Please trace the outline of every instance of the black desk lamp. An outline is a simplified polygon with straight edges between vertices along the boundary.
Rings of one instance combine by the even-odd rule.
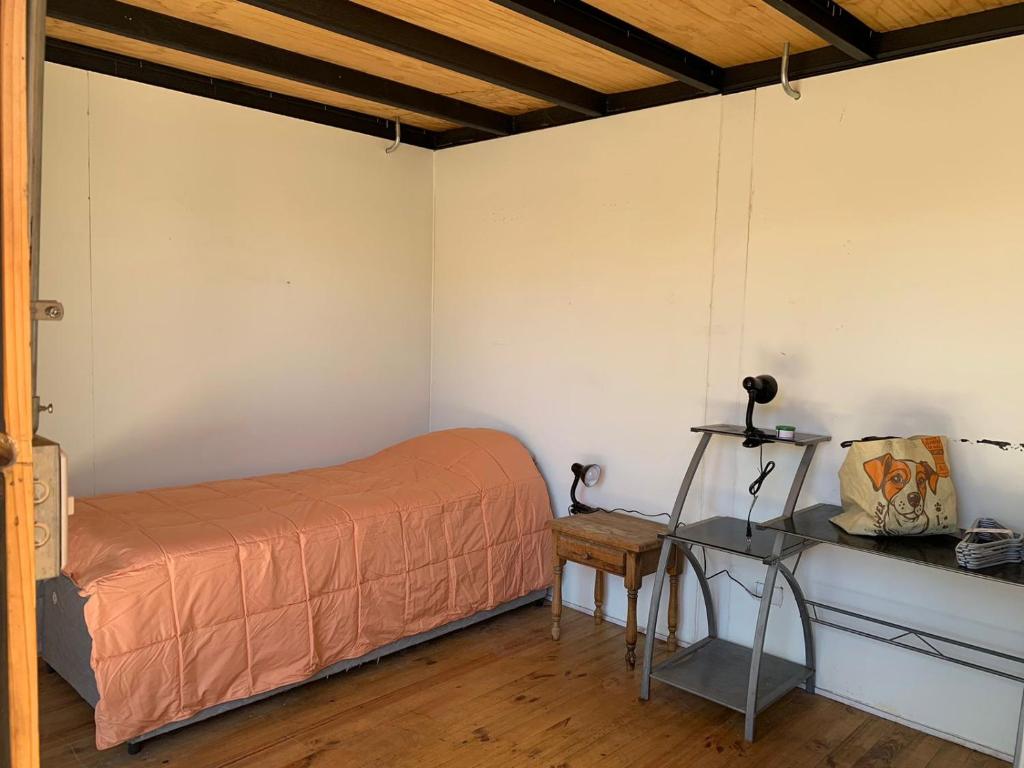
[[[778,393],[778,385],[776,379],[770,375],[763,374],[758,376],[748,376],[743,379],[742,385],[748,394],[748,400],[744,433],[746,438],[743,443],[744,447],[753,448],[761,445],[769,438],[763,431],[753,425],[753,413],[755,403],[765,404],[771,402]]]
[[[581,514],[593,513],[595,509],[577,500],[576,491],[581,480],[586,487],[593,487],[601,477],[601,466],[594,464],[585,465],[578,463],[573,463],[570,468],[574,476],[570,493],[571,499],[570,514]]]

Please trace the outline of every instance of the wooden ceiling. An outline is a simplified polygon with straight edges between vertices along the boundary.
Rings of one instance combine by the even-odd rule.
[[[400,120],[407,143],[439,148],[717,93],[728,93],[778,82],[783,44],[791,45],[790,75],[793,79],[1024,32],[1024,3],[1000,0],[684,0],[306,0],[48,0],[47,58],[61,63],[390,138]]]

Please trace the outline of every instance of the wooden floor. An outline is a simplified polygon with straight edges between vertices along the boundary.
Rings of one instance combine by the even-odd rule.
[[[91,768],[95,766],[249,767],[270,768],[535,766],[542,768],[584,768],[588,766],[684,767],[831,768],[1005,768],[1005,763],[818,696],[796,690],[769,709],[759,720],[761,738],[752,745],[742,743],[742,717],[722,707],[659,685],[649,703],[638,703],[639,670],[630,673],[623,664],[623,628],[608,624],[595,627],[591,617],[569,610],[563,614],[561,642],[549,640],[549,609],[531,606],[328,680],[321,681],[151,741],[133,758],[123,747],[98,753],[94,748],[91,710],[55,673],[41,675],[42,768]]]

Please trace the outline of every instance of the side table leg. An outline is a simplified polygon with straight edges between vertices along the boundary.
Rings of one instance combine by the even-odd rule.
[[[637,602],[638,590],[630,588],[627,592],[627,602],[626,649],[625,659],[630,670],[635,669],[636,659],[635,649],[637,642]]]
[[[553,640],[559,640],[560,636],[560,622],[562,610],[562,574],[566,560],[556,557],[554,569],[554,579],[551,610],[552,614],[552,620],[551,635]]]
[[[639,575],[639,563],[636,555],[630,553],[626,559],[625,585],[627,593],[626,653],[625,658],[628,666],[631,671],[635,669],[636,659],[635,649],[637,641],[637,598],[642,579]],[[653,633],[649,633],[648,638],[653,641]]]
[[[593,616],[595,625],[603,623],[604,582],[604,574],[601,570],[597,569],[595,571],[594,596],[595,607]]]

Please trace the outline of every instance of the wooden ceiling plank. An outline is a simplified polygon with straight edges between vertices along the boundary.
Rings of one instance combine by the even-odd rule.
[[[347,0],[241,0],[250,5],[317,27],[451,70],[592,116],[602,115],[604,111],[604,97],[601,93],[543,71]]]
[[[114,75],[137,79],[125,68],[144,62],[190,73],[198,80],[213,79],[232,82],[267,92],[319,103],[324,109],[337,108],[366,114],[387,120],[401,120],[404,124],[434,131],[447,130],[458,126],[454,123],[359,98],[348,94],[328,90],[202,57],[54,19],[47,18],[47,40],[57,40],[124,57],[115,67]],[[82,68],[109,74],[109,66],[102,71],[86,65]],[[160,76],[153,76],[159,85]]]
[[[790,59],[790,76],[795,79],[804,79],[873,64],[1016,35],[1024,35],[1024,1],[1013,4],[878,34],[875,58],[867,61],[856,60],[832,46],[793,54]],[[609,96],[609,113],[616,113],[704,97],[708,95],[678,83],[670,83]],[[729,67],[724,70],[723,92],[729,94],[767,86],[778,87],[781,60],[773,59]],[[550,109],[517,117],[517,133],[579,121],[580,117],[555,114]],[[490,139],[479,132],[460,128],[443,132],[437,136],[436,148],[440,149]]]
[[[120,0],[128,4],[244,37],[273,46],[406,84],[511,115],[531,111],[549,106],[549,102],[398,53],[273,13],[237,0]],[[437,29],[438,34],[449,34],[447,29]]]
[[[498,5],[489,0],[354,0],[359,4],[503,56],[556,75],[603,93],[614,93],[669,82],[673,79],[658,72]],[[145,0],[145,2],[197,2],[201,0]]]
[[[1024,1],[964,15],[952,17],[886,33],[882,35],[878,50],[879,58],[892,59],[964,45],[988,41],[1024,33]]]
[[[840,0],[842,6],[873,28],[885,32],[897,30],[1015,4],[1020,0],[927,0]]]
[[[455,99],[268,45],[204,26],[121,3],[116,0],[50,0],[48,11],[50,17],[239,67],[384,104],[478,129],[493,135],[506,135],[512,132],[513,122],[509,116]]]
[[[872,59],[877,36],[874,31],[855,16],[831,0],[763,0],[766,4],[800,24],[852,58],[862,62]]]
[[[394,119],[350,109],[358,105],[354,99],[344,108],[238,82],[207,76],[161,64],[71,42],[55,37],[48,37],[46,41],[46,61],[53,63],[154,86],[328,126],[391,140],[395,134]],[[452,124],[425,118],[435,130],[429,130],[404,121],[402,128],[403,143],[430,149],[436,145],[436,130],[452,129]],[[421,122],[419,116],[409,115],[414,122]]]
[[[614,53],[655,70],[708,93],[718,92],[722,71],[713,64],[595,7],[576,0],[492,0],[492,2]]]
[[[729,67],[778,57],[787,41],[794,53],[826,46],[826,42],[796,22],[759,0],[586,0],[591,4],[672,44],[705,58],[724,69]]]

